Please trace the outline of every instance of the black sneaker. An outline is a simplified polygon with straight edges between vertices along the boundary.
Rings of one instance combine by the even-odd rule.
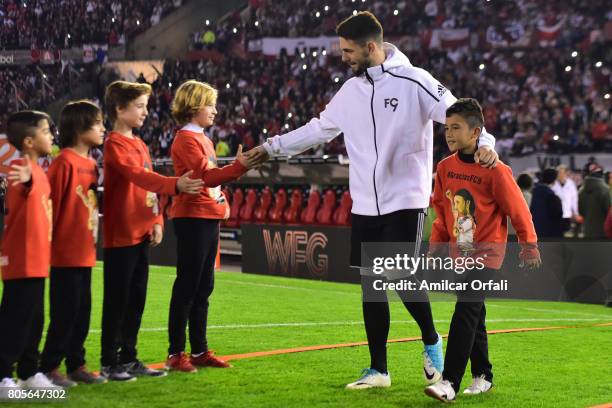
[[[122,365],[118,365],[114,366],[102,366],[100,374],[105,378],[110,381],[114,381],[125,382],[135,381],[137,378],[126,371],[125,367]]]
[[[146,366],[140,361],[136,359],[136,361],[129,363],[124,364],[124,367],[127,372],[128,373],[133,376],[143,376],[158,377],[162,377],[167,375],[166,371],[152,369]]]

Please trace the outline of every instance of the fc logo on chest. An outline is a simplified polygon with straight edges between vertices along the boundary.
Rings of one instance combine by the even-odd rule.
[[[399,102],[397,98],[388,98],[384,99],[384,106],[386,110],[389,106],[393,109],[393,112],[395,112],[399,104]]]

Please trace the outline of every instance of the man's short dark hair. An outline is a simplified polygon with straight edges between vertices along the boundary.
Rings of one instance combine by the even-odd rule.
[[[51,127],[52,121],[49,115],[43,112],[31,110],[23,110],[10,115],[7,121],[7,140],[20,151],[23,149],[23,143],[26,137],[34,137],[41,121],[46,120]]]
[[[382,45],[383,37],[383,28],[379,21],[374,14],[368,11],[363,11],[349,17],[344,20],[337,25],[336,30],[337,35],[348,40],[354,41],[363,46],[369,41],[374,41]]]
[[[102,119],[102,112],[100,108],[92,102],[87,100],[80,100],[67,103],[61,111],[59,122],[59,143],[61,148],[71,147],[76,144],[78,135],[87,131],[93,127],[98,119]]]
[[[473,129],[477,127],[482,129],[484,125],[484,118],[481,106],[476,99],[470,98],[460,98],[452,105],[447,109],[446,114],[447,118],[454,114],[456,114],[465,120],[471,129]]]
[[[517,180],[517,184],[521,190],[530,190],[533,186],[533,180],[531,176],[527,173],[522,173],[518,176]]]
[[[551,168],[547,168],[542,171],[539,178],[542,183],[549,185],[555,182],[557,178],[558,174],[558,172],[555,168],[549,167]]]

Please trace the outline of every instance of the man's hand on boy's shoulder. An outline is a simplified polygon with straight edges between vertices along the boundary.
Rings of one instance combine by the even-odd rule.
[[[495,150],[489,146],[480,146],[474,156],[475,158],[475,162],[480,164],[482,167],[491,168],[495,168],[499,160],[499,156]]]

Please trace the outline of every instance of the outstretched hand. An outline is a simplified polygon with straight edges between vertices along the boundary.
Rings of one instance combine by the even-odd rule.
[[[256,147],[250,150],[245,153],[242,152],[242,145],[239,145],[238,150],[236,156],[236,160],[248,169],[251,169],[259,166],[268,160],[269,160],[269,155],[265,149],[261,146]]]
[[[15,164],[11,166],[11,170],[8,174],[8,180],[12,182],[12,186],[14,186],[21,183],[24,184],[28,183],[32,177],[32,171],[31,162],[29,156],[25,155],[25,165],[19,165]]]
[[[177,188],[179,192],[183,192],[189,194],[197,194],[201,191],[205,184],[203,180],[199,179],[192,179],[189,177],[193,174],[193,170],[190,170],[182,175],[177,181]]]

